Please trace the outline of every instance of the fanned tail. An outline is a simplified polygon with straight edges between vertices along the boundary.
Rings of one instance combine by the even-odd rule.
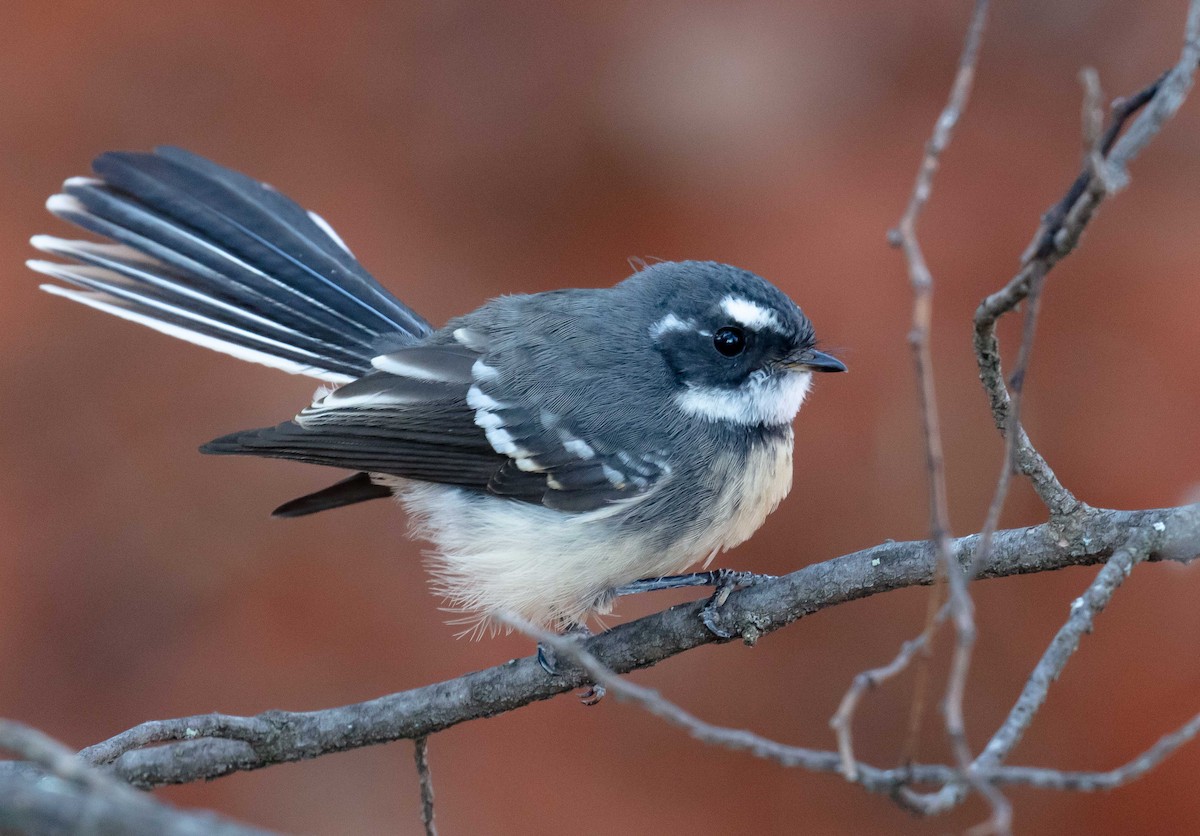
[[[162,147],[151,153],[109,152],[92,163],[98,178],[72,178],[46,203],[50,212],[114,243],[67,240],[41,234],[30,242],[41,251],[76,263],[30,260],[30,268],[71,285],[46,284],[42,289],[169,334],[240,358],[335,383],[345,383],[371,370],[370,359],[390,348],[415,341],[432,331],[428,323],[383,288],[358,262],[329,225],[271,187],[181,149]]]

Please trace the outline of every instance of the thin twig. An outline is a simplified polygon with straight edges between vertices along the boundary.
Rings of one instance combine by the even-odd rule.
[[[985,301],[976,316],[976,351],[982,380],[988,390],[997,424],[1005,434],[1005,459],[982,534],[982,543],[970,571],[987,562],[993,532],[998,526],[1012,471],[1018,468],[1027,475],[1054,517],[1085,513],[1087,509],[1061,484],[1029,439],[1020,421],[1020,410],[1045,277],[1055,264],[1072,251],[1089,221],[1105,198],[1128,183],[1127,165],[1178,109],[1190,88],[1200,55],[1200,3],[1193,1],[1189,7],[1184,46],[1177,66],[1138,94],[1115,103],[1110,128],[1102,134],[1099,106],[1101,95],[1096,71],[1084,70],[1081,77],[1085,90],[1083,109],[1084,169],[1061,202],[1048,213],[1026,256],[1026,262],[1020,274],[1004,290]],[[1028,302],[1016,367],[1011,380],[1013,395],[1009,397],[999,365],[999,349],[994,322],[1022,301]],[[988,747],[996,748],[1016,726],[1003,725]],[[1030,712],[1023,722],[1030,723],[1041,702],[1022,704]],[[1144,106],[1145,110],[1121,137],[1126,122]],[[1026,687],[1037,691],[1037,669]],[[965,680],[966,668],[954,672]],[[947,787],[942,793],[955,793],[955,788]],[[1011,745],[1024,733],[1021,727]],[[997,831],[1007,823],[996,821]]]
[[[18,721],[0,718],[0,751],[6,751],[39,766],[51,774],[95,790],[133,794],[130,788],[107,773],[93,767],[68,747],[40,731]]]
[[[922,159],[908,205],[896,228],[889,233],[889,242],[903,250],[915,296],[909,341],[914,353],[930,482],[931,536],[943,557],[948,559],[949,518],[944,475],[944,462],[931,356],[928,338],[932,320],[933,278],[923,255],[916,232],[916,223],[931,193],[933,178],[939,168],[941,155],[947,147],[969,97],[988,9],[988,0],[976,0],[974,12],[967,33],[949,98],[938,118]]]
[[[857,779],[857,763],[853,751],[852,728],[853,717],[864,694],[878,687],[907,669],[917,654],[926,652],[936,630],[944,621],[950,611],[947,606],[938,609],[923,631],[915,638],[904,642],[895,658],[889,663],[881,667],[861,672],[855,676],[851,686],[844,695],[837,711],[830,720],[830,725],[835,731],[842,764],[842,773],[850,782]]]
[[[1103,166],[1096,167],[1091,159],[1062,200],[1048,211],[1024,256],[1022,268],[1006,286],[982,301],[975,315],[975,349],[980,377],[989,398],[995,423],[1000,432],[1009,432],[1010,398],[1001,370],[999,348],[995,332],[997,319],[1016,308],[1062,258],[1072,252],[1099,205],[1129,183],[1128,166],[1182,105],[1192,85],[1200,55],[1200,2],[1193,0],[1189,3],[1183,48],[1176,66],[1146,88],[1114,103],[1109,127],[1100,140]],[[1013,429],[1016,468],[1031,480],[1032,485],[1053,516],[1065,517],[1087,508],[1064,487],[1030,441],[1024,429],[1017,423]]]
[[[1028,448],[1033,450],[1021,424],[1021,408],[1038,314],[1040,310],[1041,291],[1047,268],[1039,266],[1031,271],[1025,294],[1028,300],[1016,366],[1011,381],[1013,391],[1003,427],[1004,449],[1000,471],[981,533],[982,545],[968,575],[974,576],[977,563],[986,562],[992,536],[997,529],[1010,487],[1012,474],[1018,467],[1018,438],[1023,437]],[[1084,90],[1082,113],[1084,152],[1083,172],[1056,207],[1047,214],[1035,242],[1047,237],[1052,238],[1076,200],[1095,183],[1103,189],[1105,182],[1103,154],[1113,143],[1122,124],[1134,111],[1126,106],[1123,113],[1115,118],[1109,131],[1103,132],[1102,94],[1097,71],[1086,67],[1080,75]],[[1060,500],[1070,496],[1072,513],[1082,507],[1064,487]],[[1144,91],[1134,99],[1145,104]],[[1002,378],[998,377],[999,385],[1003,386]],[[994,327],[991,335],[995,341]],[[1157,89],[1157,82],[1150,89]]]
[[[1161,90],[1166,75],[1133,96],[1116,102],[1109,130],[1102,132],[1101,94],[1097,72],[1086,68],[1080,75],[1085,92],[1083,104],[1084,170],[1061,201],[1047,214],[1025,257],[1023,271],[1002,291],[985,300],[976,315],[976,352],[982,380],[992,402],[994,415],[1005,439],[1003,462],[981,535],[981,544],[968,573],[968,579],[986,562],[1009,488],[1011,473],[1018,469],[1027,475],[1053,516],[1061,519],[1085,513],[1087,509],[1057,478],[1029,439],[1021,422],[1021,408],[1045,277],[1051,268],[1074,248],[1096,209],[1113,188],[1116,178],[1105,155],[1112,152],[1124,125],[1141,108],[1152,103]],[[1023,301],[1027,304],[1016,366],[1010,381],[1012,392],[1010,396],[1001,373],[995,324],[998,319]],[[931,801],[932,806],[957,804],[961,799],[961,787],[947,786],[940,791],[941,800]],[[992,830],[1003,833],[1010,825],[1010,814],[1003,819],[993,816]],[[955,668],[952,680],[959,679],[964,688],[968,669]],[[978,773],[980,765],[978,758],[966,774]],[[1026,722],[1030,722],[1041,701],[1031,707]],[[1036,669],[1027,686],[1027,690],[1037,678]],[[913,803],[912,795],[906,795],[905,803]],[[1195,23],[1189,15],[1189,32]],[[1192,59],[1190,74],[1196,67]]]
[[[977,760],[976,768],[997,765],[1003,761],[1021,739],[1045,700],[1052,683],[1057,680],[1068,661],[1077,649],[1083,636],[1092,631],[1095,617],[1108,605],[1114,594],[1138,563],[1153,551],[1159,532],[1153,526],[1132,534],[1130,542],[1116,552],[1097,574],[1096,578],[1084,593],[1072,602],[1070,616],[1057,633],[1028,679],[1012,710],[984,748]]]
[[[1084,67],[1080,72],[1079,76],[1084,92],[1081,109],[1084,167],[1091,170],[1093,175],[1106,180],[1103,161],[1104,149],[1104,119],[1103,94],[1098,71],[1092,67]]]
[[[1111,194],[1125,187],[1128,181],[1128,166],[1174,115],[1185,100],[1193,84],[1197,64],[1200,60],[1200,2],[1190,0],[1185,28],[1184,45],[1178,62],[1162,79],[1160,87],[1146,109],[1134,122],[1106,156]]]
[[[1041,789],[1088,792],[1112,790],[1129,783],[1143,776],[1184,745],[1200,735],[1200,714],[1196,714],[1180,728],[1165,735],[1150,747],[1124,765],[1105,772],[1075,772],[1037,769],[1029,767],[1009,767],[989,770],[983,767],[983,773],[996,783],[1011,784],[1020,784]]]
[[[1006,440],[1004,464],[983,531],[983,542],[966,576],[974,576],[979,565],[986,565],[1013,469],[1018,468],[1028,476],[1054,518],[1061,520],[1090,512],[1058,480],[1028,438],[1020,422],[1020,405],[1039,307],[1041,286],[1047,272],[1077,244],[1080,235],[1104,196],[1126,184],[1125,166],[1178,108],[1189,89],[1200,52],[1200,4],[1194,0],[1189,7],[1184,48],[1178,66],[1145,90],[1115,104],[1112,123],[1102,135],[1098,126],[1099,84],[1094,72],[1085,71],[1084,137],[1086,153],[1084,171],[1059,203],[1048,213],[1024,260],[1022,271],[1001,291],[985,300],[976,315],[976,351],[982,380],[992,402],[994,417]],[[935,128],[905,219],[891,240],[904,248],[918,300],[914,308],[914,347],[918,355],[918,374],[924,403],[933,390],[920,379],[929,368],[920,361],[920,325],[928,323],[929,306],[922,307],[920,296],[928,293],[932,282],[913,230],[916,215],[928,197],[931,180],[943,145]],[[948,730],[960,768],[969,755],[961,716],[975,628],[963,580],[961,597],[950,574],[950,601],[958,636],[944,708]],[[995,319],[1029,299],[1011,399],[1001,373]],[[854,763],[848,728],[851,714],[866,683],[873,681],[870,672],[846,698],[835,722],[845,772],[853,775]],[[991,787],[980,787],[978,769],[965,769],[967,779],[993,803],[993,817],[986,825],[989,831],[1004,833],[1010,828],[1011,814],[1006,801]],[[927,644],[934,620],[930,616],[924,632],[883,671],[893,676]],[[936,496],[939,445],[928,442],[935,425],[926,413],[926,434],[934,499],[934,534],[938,531]],[[898,800],[920,808],[922,799],[906,791],[898,794]],[[959,111],[951,110],[962,76],[962,65],[948,109],[954,116],[945,123],[952,126]],[[1118,142],[1124,124],[1143,107],[1147,108]],[[972,52],[969,33],[962,60]]]
[[[1005,444],[1000,471],[981,534],[981,548],[972,561],[968,574],[968,581],[975,576],[978,567],[986,563],[994,535],[1009,492],[1012,472],[1017,468],[1018,447],[1017,439],[1024,435],[1021,420],[1021,411],[1041,300],[1041,291],[1047,270],[1038,268],[1032,271],[1027,290],[1025,316],[1015,369],[1010,381],[1012,393],[1004,435]],[[1083,103],[1084,171],[1091,177],[1083,181],[1088,192],[1097,184],[1102,189],[1107,181],[1103,173],[1104,137],[1101,132],[1103,115],[1098,74],[1093,69],[1086,69],[1080,74],[1085,91]],[[993,816],[991,830],[1003,834],[1011,828],[1011,810]],[[964,666],[955,668],[952,680],[960,694],[964,691],[969,669]],[[1077,190],[1073,186],[1064,202]],[[1111,139],[1115,139],[1116,133],[1110,132]],[[1071,496],[1064,486],[1065,496]],[[971,769],[978,766],[977,759]]]
[[[981,536],[981,547],[972,562],[970,575],[986,563],[1008,490],[1010,474],[1017,469],[1027,476],[1054,518],[1063,519],[1087,513],[1087,508],[1059,480],[1032,444],[1020,421],[1020,410],[1044,279],[1054,265],[1073,250],[1101,202],[1128,183],[1127,165],[1183,103],[1200,59],[1200,2],[1193,0],[1189,8],[1184,47],[1176,67],[1135,95],[1116,101],[1109,128],[1101,134],[1100,89],[1096,71],[1086,69],[1080,74],[1085,91],[1083,107],[1084,169],[1060,202],[1048,212],[1025,255],[1022,270],[1002,290],[984,300],[975,316],[975,345],[981,380],[991,402],[994,418],[1005,437],[1004,461]],[[1001,371],[996,321],[1024,300],[1028,303],[1010,396]],[[1012,715],[988,745],[994,754],[1006,754],[1004,740],[1010,749],[1025,731]],[[1022,700],[1014,710],[1027,727],[1045,696],[1044,690],[1036,701]],[[947,807],[961,801],[961,788],[947,786],[939,794]],[[1026,694],[1035,695],[1042,685],[1037,669],[1026,684]],[[1146,108],[1122,136],[1126,123],[1142,109]],[[967,774],[980,768],[978,759]]]
[[[422,821],[426,836],[437,836],[437,831],[434,822],[434,793],[432,777],[428,761],[428,736],[422,736],[414,739],[414,757],[415,765],[418,775],[420,787]]]
[[[969,98],[988,12],[988,0],[976,0],[949,97],[937,120],[923,156],[907,209],[889,239],[903,250],[914,294],[913,322],[909,340],[914,356],[920,400],[930,487],[931,535],[943,559],[949,590],[949,608],[957,637],[943,709],[946,729],[960,767],[966,771],[973,757],[966,739],[963,706],[966,676],[975,641],[974,609],[963,574],[951,563],[949,546],[950,528],[940,425],[936,401],[932,356],[929,343],[933,306],[933,278],[921,250],[916,231],[917,218],[931,194],[933,178]],[[1000,833],[1008,832],[1009,804],[994,787],[972,778],[973,785],[991,804]],[[937,627],[931,618],[916,642],[922,647]],[[901,652],[894,676],[917,654]],[[847,730],[840,737],[844,753],[852,758]],[[848,692],[848,705],[851,712],[858,701]],[[849,730],[848,717],[841,729]],[[853,769],[852,760],[847,760],[847,769]]]
[[[904,744],[902,748],[899,763],[906,764],[917,761],[927,697],[930,689],[931,665],[933,642],[939,627],[935,622],[940,618],[944,620],[941,589],[934,589],[927,597],[924,633],[931,637],[917,653],[913,681],[912,697],[909,708],[908,727]]]

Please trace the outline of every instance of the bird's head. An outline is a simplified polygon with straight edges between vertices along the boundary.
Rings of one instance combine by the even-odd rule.
[[[777,425],[791,423],[811,384],[812,372],[845,372],[846,366],[834,357],[816,348],[812,323],[789,297],[765,280],[745,270],[716,262],[658,262],[626,280],[627,289],[643,296],[645,310],[653,311],[646,333],[672,373],[676,390],[673,400],[684,413],[702,419],[750,425]]]

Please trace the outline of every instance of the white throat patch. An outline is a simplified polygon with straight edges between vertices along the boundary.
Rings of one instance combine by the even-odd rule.
[[[706,386],[690,386],[676,396],[676,404],[686,414],[715,422],[722,421],[743,425],[762,425],[773,426],[790,423],[796,416],[811,386],[812,376],[810,372],[791,372],[781,377],[755,373],[738,388],[729,388]]]

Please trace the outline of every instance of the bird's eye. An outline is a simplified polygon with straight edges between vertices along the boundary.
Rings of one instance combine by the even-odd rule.
[[[713,344],[717,351],[725,357],[734,357],[743,352],[746,347],[746,334],[742,328],[734,326],[724,326],[715,331],[713,335]]]

